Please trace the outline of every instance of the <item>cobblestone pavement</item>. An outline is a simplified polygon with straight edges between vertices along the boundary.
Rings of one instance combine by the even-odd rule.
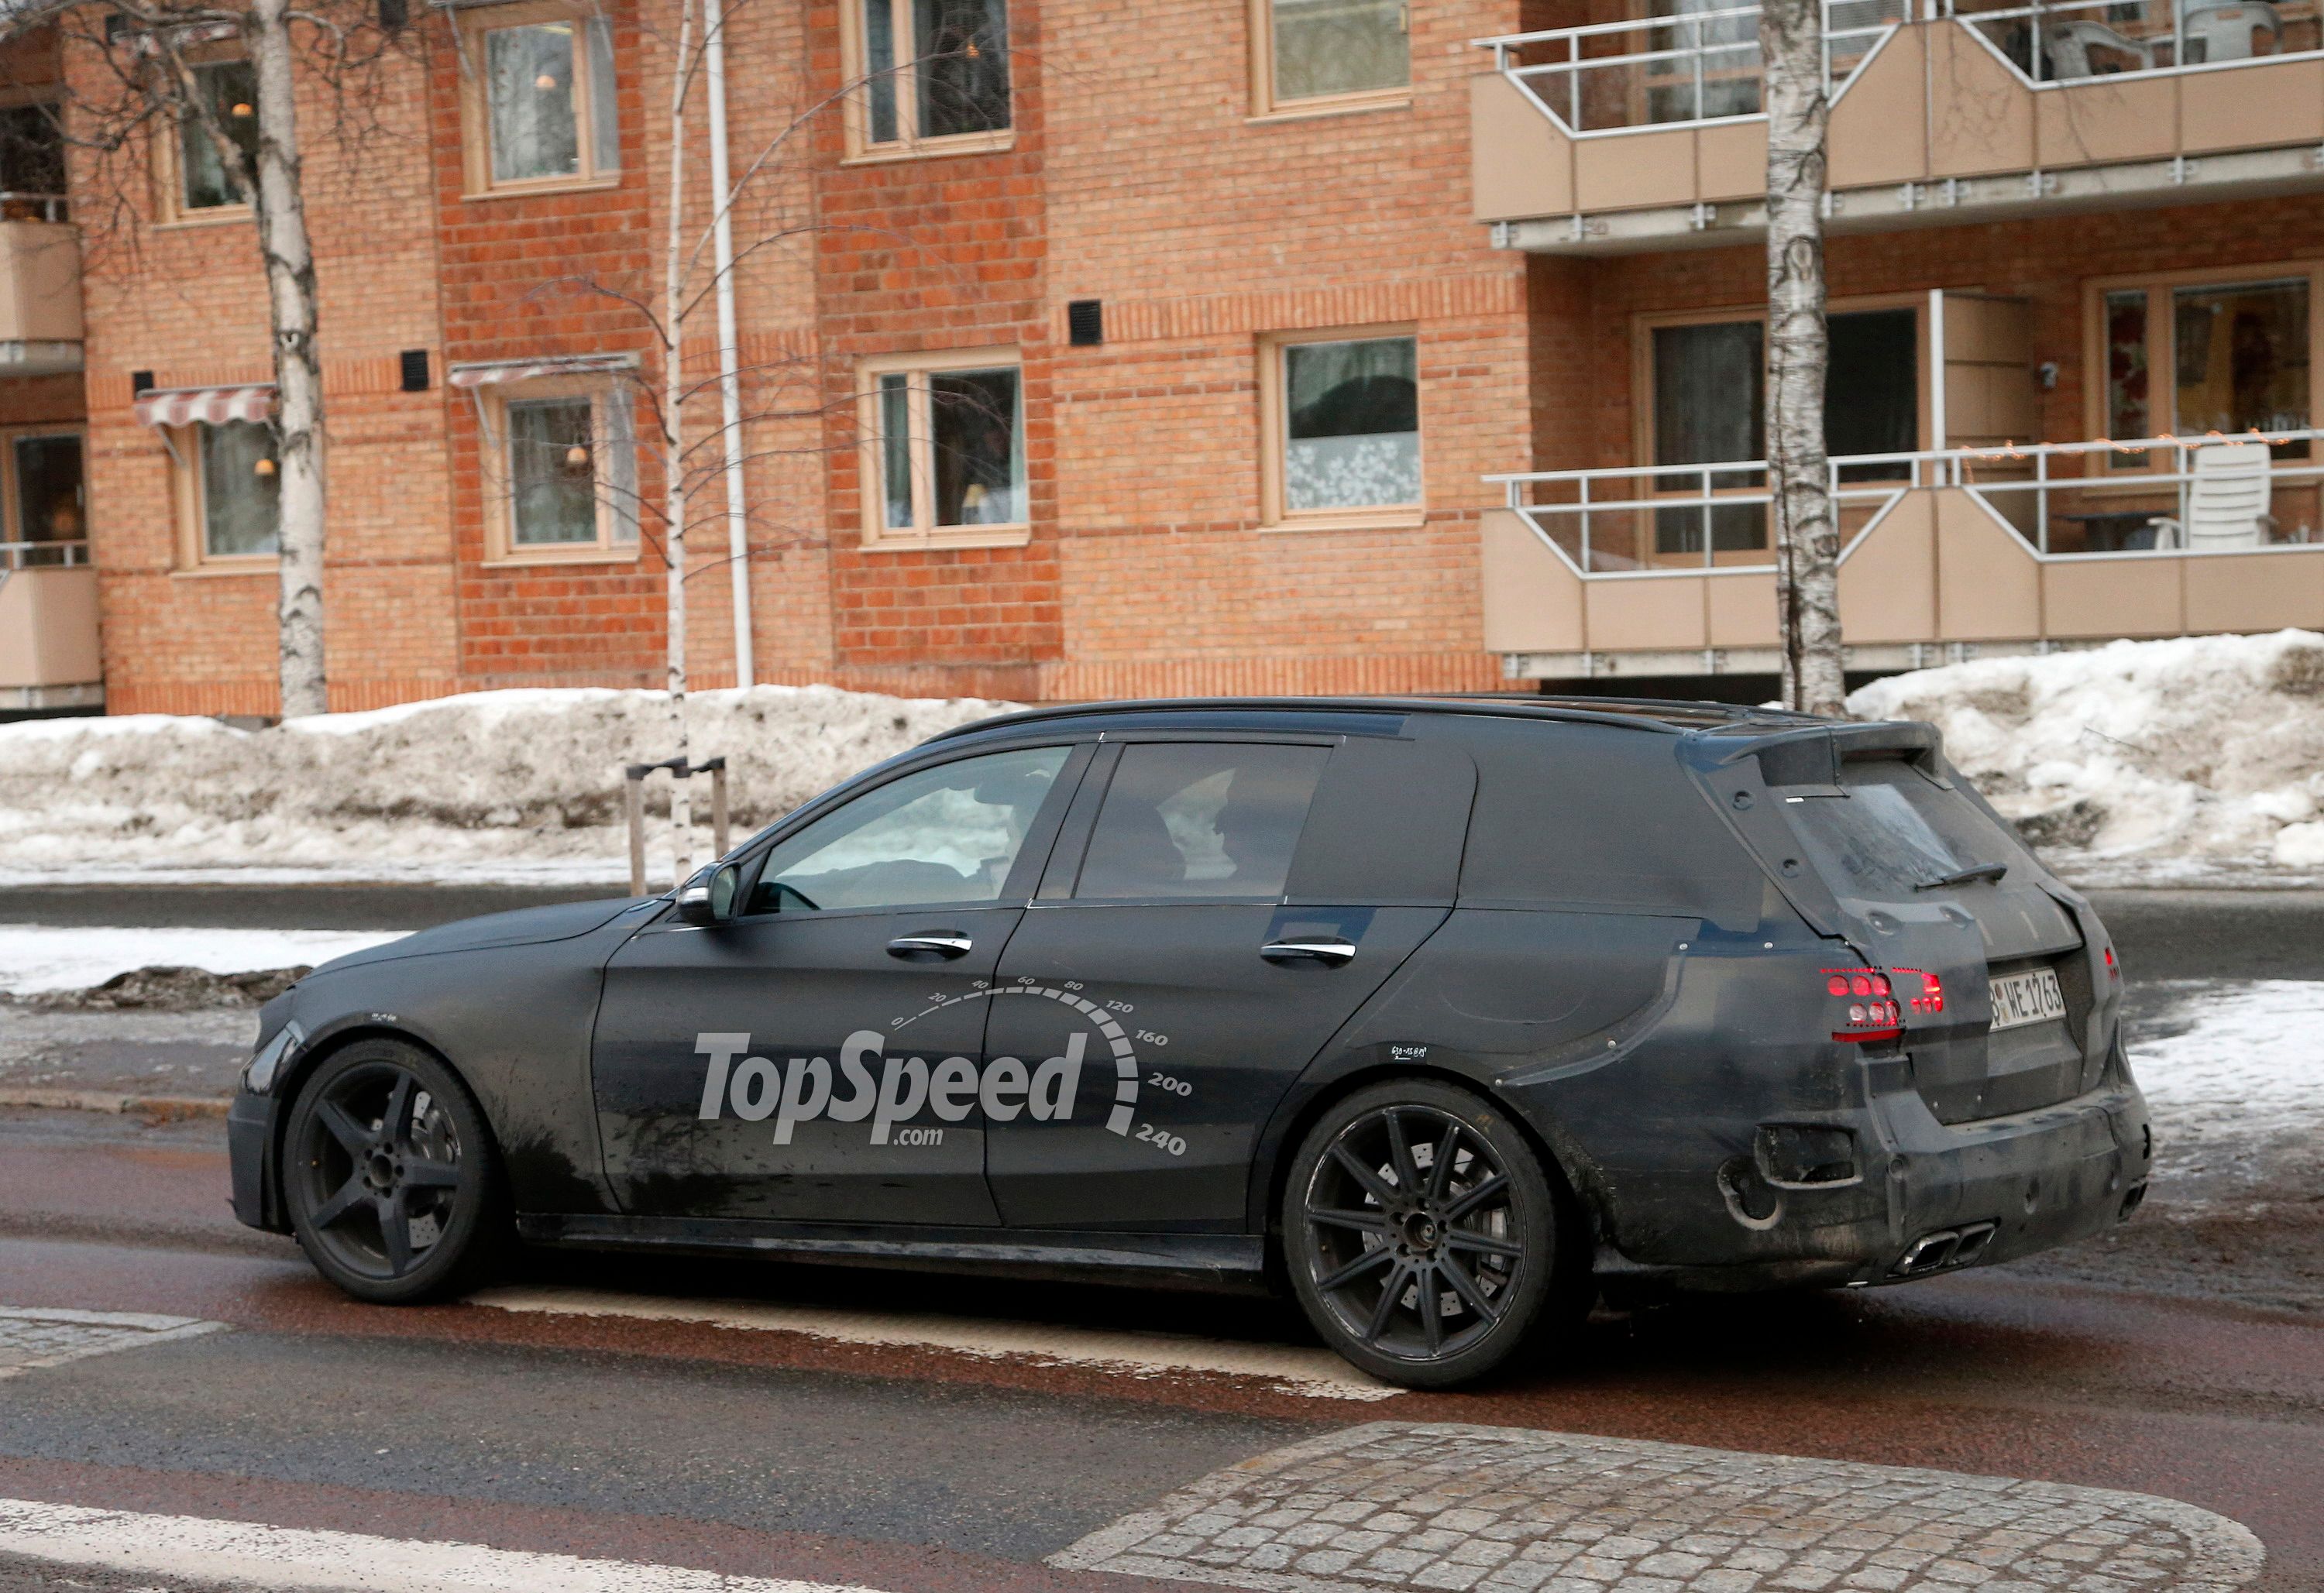
[[[36,1368],[219,1331],[224,1324],[184,1317],[134,1313],[0,1307],[0,1379]]]
[[[2136,1588],[2213,1593],[2254,1580],[2264,1561],[2260,1542],[2239,1524],[2175,1500],[2041,1482],[1473,1425],[1374,1423],[1222,1469],[1052,1557],[1056,1566],[1300,1593],[1397,1588],[1471,1589],[1489,1593],[1758,1593],[1762,1590],[1978,1589],[1980,1593],[2133,1593]]]

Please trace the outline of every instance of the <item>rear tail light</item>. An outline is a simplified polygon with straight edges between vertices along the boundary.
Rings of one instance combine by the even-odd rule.
[[[2104,949],[2104,962],[2110,980],[2118,981],[2123,977],[2114,949],[2109,943]]]
[[[1892,980],[1885,971],[1869,968],[1823,969],[1826,992],[1833,1000],[1833,1039],[1844,1042],[1869,1042],[1894,1038],[1903,1034],[1903,1014]]]

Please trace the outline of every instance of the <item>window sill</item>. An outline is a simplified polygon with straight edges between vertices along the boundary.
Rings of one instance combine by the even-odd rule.
[[[1407,508],[1305,513],[1262,524],[1260,531],[1270,534],[1322,531],[1418,529],[1425,524],[1428,515],[1425,508],[1416,506]]]
[[[478,568],[504,570],[596,565],[627,565],[638,563],[641,556],[641,548],[608,548],[601,545],[576,545],[569,549],[504,551],[484,560]]]
[[[524,198],[530,197],[611,190],[621,187],[622,173],[591,178],[532,180],[519,183],[514,182],[464,192],[461,202],[471,203]]]
[[[1409,87],[1390,91],[1339,97],[1320,97],[1314,100],[1295,102],[1246,116],[1247,126],[1305,121],[1382,111],[1410,109],[1414,99]]]
[[[244,204],[210,207],[190,212],[174,212],[153,224],[154,230],[194,229],[249,220],[254,214],[253,206]]]
[[[949,530],[922,535],[899,534],[863,538],[862,550],[871,553],[924,552],[966,548],[992,548],[1028,546],[1032,530],[1028,524]]]
[[[1010,152],[1015,145],[1014,129],[996,133],[964,134],[893,146],[881,145],[863,148],[846,157],[841,163],[844,167],[888,164],[900,161]]]
[[[274,576],[279,574],[279,559],[272,555],[238,559],[218,559],[190,566],[173,568],[170,573],[172,578],[204,579],[226,577]]]

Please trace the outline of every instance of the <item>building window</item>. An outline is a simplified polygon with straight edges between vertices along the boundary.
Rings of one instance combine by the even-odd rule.
[[[271,558],[278,552],[280,539],[280,484],[276,435],[269,423],[236,420],[217,424],[197,422],[184,429],[191,452],[198,563],[247,558]]]
[[[1417,520],[1423,501],[1416,337],[1409,334],[1357,338],[1341,334],[1271,339],[1262,347],[1267,521],[1280,524]]]
[[[920,149],[983,148],[1006,142],[1012,123],[1006,0],[852,0],[851,71],[861,80],[861,92],[851,100],[851,127],[857,153],[906,153]]]
[[[65,152],[59,107],[54,102],[35,101],[0,106],[0,220],[67,220]]]
[[[10,434],[0,463],[5,468],[5,520],[0,540],[27,545],[23,562],[32,565],[65,563],[70,557],[60,545],[84,542],[87,538],[82,440],[79,432],[35,428]]]
[[[621,170],[617,98],[610,23],[604,14],[580,14],[558,7],[493,8],[490,23],[470,23],[470,113],[466,134],[469,189],[473,192],[554,187],[613,180]]]
[[[1659,325],[1647,328],[1646,363],[1650,393],[1646,410],[1653,464],[1665,465],[1759,460],[1765,455],[1764,317]],[[1830,315],[1826,450],[1833,457],[1910,453],[1921,447],[1919,391],[1920,312],[1910,307],[1835,311]],[[1742,551],[1766,548],[1766,517],[1762,504],[1655,510],[1654,551],[1659,555],[1702,555],[1706,523],[1713,552]],[[1710,492],[1764,492],[1763,471],[1711,472]],[[1698,475],[1656,477],[1655,490],[1700,497],[1705,483]],[[1889,479],[1902,467],[1886,464],[1844,468],[1842,481]]]
[[[492,465],[486,552],[489,562],[596,560],[635,557],[638,546],[638,499],[634,426],[629,390],[614,382],[563,377],[495,387],[481,401]]]
[[[180,216],[245,207],[250,201],[243,188],[240,170],[226,161],[211,132],[210,121],[225,133],[244,164],[254,161],[258,143],[257,91],[254,67],[244,60],[199,62],[191,68],[194,91],[209,120],[189,113],[179,119],[175,146],[175,208]]]
[[[2315,411],[2315,362],[2311,308],[2317,273],[2310,272],[2239,281],[2179,281],[2110,288],[2098,294],[2098,352],[2102,366],[2102,424],[2105,436],[2116,438],[2282,433],[2308,429]],[[2109,469],[2116,472],[2172,467],[2167,459],[2135,450],[2108,454]],[[2309,458],[2309,443],[2291,440],[2273,448],[2278,458]],[[2168,373],[2168,386],[2157,385],[2156,373]]]
[[[864,479],[875,484],[865,511],[866,540],[872,544],[1003,544],[1025,541],[1028,529],[1021,373],[1014,351],[987,351],[878,360],[866,367],[863,389]]]
[[[1254,44],[1254,112],[1261,114],[1408,98],[1410,78],[1409,0],[1252,0],[1251,29]]]

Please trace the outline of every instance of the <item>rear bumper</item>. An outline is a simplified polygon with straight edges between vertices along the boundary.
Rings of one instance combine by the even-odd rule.
[[[238,1220],[245,1225],[274,1232],[290,1232],[290,1225],[282,1217],[273,1152],[278,1104],[274,1098],[244,1091],[236,1094],[228,1110],[227,1128],[233,1210]]]
[[[1661,1281],[1679,1287],[1738,1290],[1807,1285],[1881,1285],[2016,1257],[2096,1235],[2123,1220],[2140,1202],[2153,1160],[2145,1100],[2117,1059],[2098,1089],[2070,1100],[2022,1114],[1950,1126],[1937,1120],[1913,1086],[1904,1062],[1867,1063],[1868,1096],[1853,1110],[1813,1115],[1825,1129],[1846,1129],[1852,1142],[1853,1178],[1786,1188],[1782,1166],[1771,1167],[1765,1128],[1716,1166],[1610,1172],[1605,1181],[1607,1239],[1599,1249],[1600,1274],[1609,1283]]]

